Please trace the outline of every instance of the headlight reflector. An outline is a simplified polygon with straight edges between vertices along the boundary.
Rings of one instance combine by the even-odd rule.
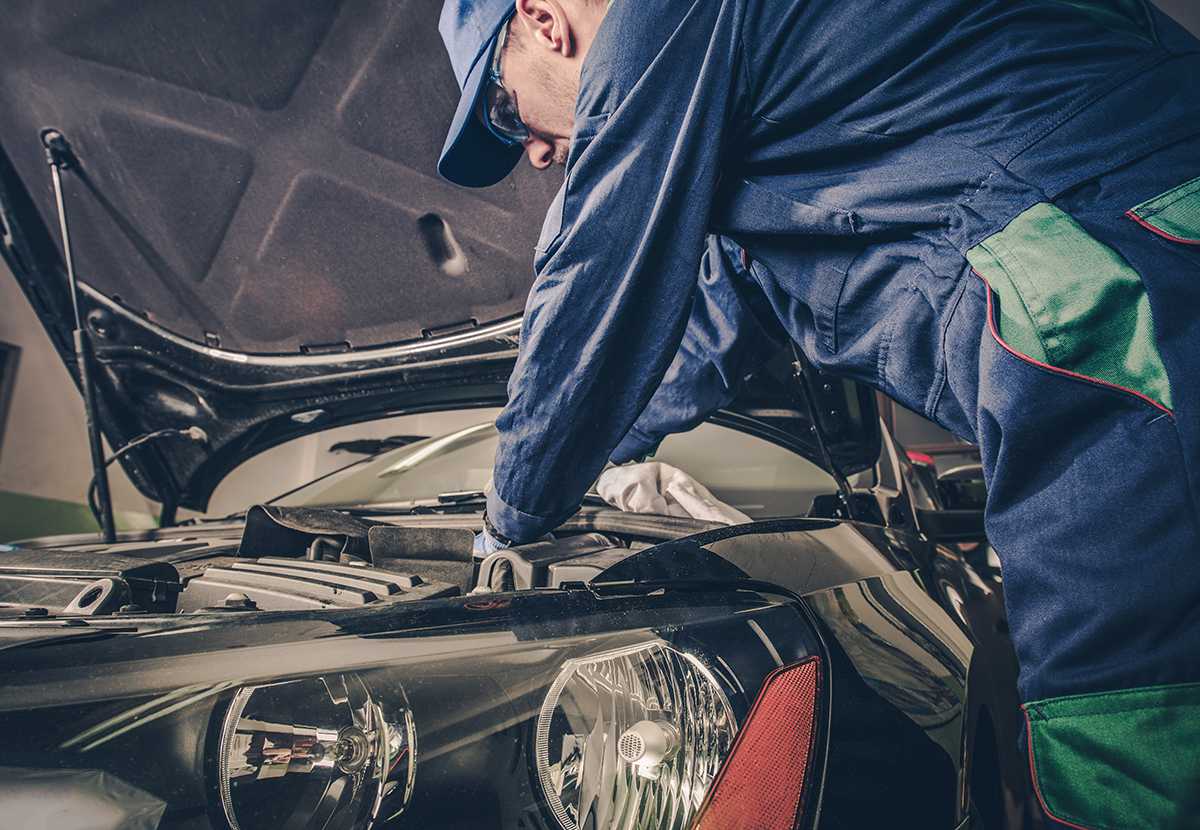
[[[658,641],[631,647],[567,661],[548,693],[539,714],[534,746],[537,771],[548,804],[564,830],[623,828],[688,828],[730,747],[737,729],[729,701],[715,675],[697,658]]]
[[[355,827],[362,820],[377,814],[384,799],[406,801],[412,786],[414,770],[412,759],[413,725],[407,706],[386,716],[382,707],[356,675],[337,674],[242,688],[236,694],[225,717],[219,744],[219,791],[225,816],[233,830],[286,827]]]

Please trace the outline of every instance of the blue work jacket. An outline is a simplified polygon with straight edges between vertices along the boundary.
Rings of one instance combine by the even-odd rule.
[[[534,538],[568,518],[606,461],[631,459],[654,448],[664,435],[692,427],[732,398],[744,373],[774,340],[792,338],[815,364],[874,386],[967,439],[975,439],[977,381],[970,357],[947,362],[946,334],[969,280],[965,252],[1030,206],[1195,131],[1200,91],[1178,79],[1196,76],[1197,42],[1147,4],[1018,0],[847,2],[843,0],[627,0],[613,4],[585,60],[564,183],[546,217],[535,253],[536,279],[527,302],[518,359],[499,424],[500,440],[487,514],[501,534],[517,540]]]

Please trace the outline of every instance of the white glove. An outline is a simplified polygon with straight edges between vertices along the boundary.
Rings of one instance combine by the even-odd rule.
[[[486,528],[476,534],[473,544],[473,555],[477,558],[483,558],[499,550],[505,549],[509,546],[496,539]]]
[[[682,470],[661,462],[645,462],[607,468],[602,472],[596,483],[596,492],[611,506],[626,512],[686,517],[732,525],[751,522],[751,518],[740,511],[716,499],[707,488]]]

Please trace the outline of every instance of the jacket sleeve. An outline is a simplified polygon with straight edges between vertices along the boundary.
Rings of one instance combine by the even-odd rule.
[[[656,392],[610,457],[611,462],[619,464],[643,457],[655,451],[665,436],[692,429],[718,409],[729,404],[736,395],[744,377],[753,367],[770,356],[776,341],[760,324],[743,296],[751,286],[739,261],[741,250],[735,243],[711,235],[702,263],[691,314],[680,347]]]
[[[721,140],[736,102],[739,0],[696,0],[690,5],[662,2],[638,11],[641,4],[615,4],[585,62],[564,186],[549,214],[535,258],[536,278],[526,304],[519,354],[509,385],[509,402],[497,422],[499,442],[487,509],[490,521],[501,534],[518,541],[536,538],[567,518],[658,387],[681,342],[691,309],[719,170]]]

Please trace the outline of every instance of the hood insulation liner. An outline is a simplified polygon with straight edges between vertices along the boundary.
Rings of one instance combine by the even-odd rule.
[[[435,26],[442,0],[7,0],[0,28],[0,140],[50,233],[57,239],[52,191],[38,136],[43,127],[57,127],[69,138],[83,168],[64,177],[80,279],[188,339],[250,353],[287,353],[345,343],[357,348],[409,340],[475,321],[480,324],[519,314],[532,278],[531,255],[543,214],[561,179],[554,171],[539,175],[524,164],[503,183],[475,192],[439,180],[434,168],[459,92]]]

